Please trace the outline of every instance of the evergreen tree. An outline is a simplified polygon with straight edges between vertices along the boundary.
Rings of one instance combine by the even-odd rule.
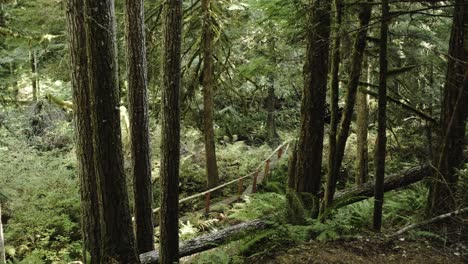
[[[84,242],[84,250],[90,254],[90,263],[99,263],[101,257],[100,244],[100,240],[101,234],[97,182],[94,164],[93,135],[93,130],[91,116],[91,111],[90,90],[87,65],[86,38],[84,12],[84,4],[83,0],[69,0],[67,3],[67,30],[68,34],[70,55],[71,75],[75,120],[76,153],[78,161],[78,176],[80,180],[82,234]]]
[[[330,33],[330,19],[331,3],[327,0],[311,0],[309,8],[309,20],[307,24],[306,39],[307,43],[306,56],[306,61],[304,67],[304,85],[301,106],[301,122],[297,154],[295,182],[295,191],[300,192],[310,192],[317,200],[321,184],[321,166],[323,145],[324,127],[325,104],[328,69],[329,41]]]
[[[206,168],[208,180],[208,188],[215,187],[219,181],[218,168],[216,158],[214,126],[214,69],[213,46],[213,38],[214,38],[212,13],[210,0],[202,0],[202,15],[203,19],[202,24],[202,41],[203,61],[202,80],[204,104],[203,116],[206,159]]]
[[[179,256],[178,216],[179,210],[178,200],[179,196],[179,177],[180,155],[180,100],[181,78],[181,48],[182,26],[182,0],[168,0],[165,5],[164,15],[163,64],[162,102],[161,139],[161,170],[160,183],[161,188],[160,233],[160,245],[159,249],[160,263],[167,264],[178,262]]]
[[[126,31],[127,53],[128,85],[131,152],[133,182],[134,192],[135,231],[137,248],[139,253],[151,252],[154,248],[153,228],[151,167],[150,154],[149,123],[147,85],[147,67],[145,37],[144,24],[144,8],[142,0],[126,0]]]
[[[98,194],[101,222],[101,263],[139,263],[134,242],[134,238],[131,221],[125,173],[123,167],[123,160],[119,106],[118,69],[116,43],[116,33],[114,1],[110,0],[95,1],[91,0],[85,0],[85,21],[87,45],[89,84],[90,88],[92,127],[93,125],[94,158],[98,187]]]

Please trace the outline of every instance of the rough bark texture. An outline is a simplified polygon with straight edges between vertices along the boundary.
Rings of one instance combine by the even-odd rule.
[[[431,190],[431,195],[429,203],[429,215],[436,215],[454,210],[455,206],[454,195],[456,191],[456,184],[458,180],[456,169],[462,167],[464,162],[463,151],[465,143],[465,125],[468,113],[468,80],[464,80],[468,73],[468,7],[464,0],[457,0],[455,8],[449,48],[448,64],[440,122],[442,131],[439,150],[438,165],[437,163],[438,170],[434,176],[434,180]]]
[[[178,216],[179,206],[178,202],[179,190],[178,186],[179,182],[180,150],[180,100],[181,78],[181,46],[182,24],[182,0],[168,0],[165,4],[164,16],[163,63],[162,106],[162,117],[161,124],[162,128],[161,137],[161,162],[160,177],[161,193],[160,200],[161,204],[160,221],[160,263],[167,264],[177,262],[179,257]]]
[[[137,249],[139,253],[147,252],[154,249],[153,227],[151,169],[148,106],[147,83],[147,66],[144,25],[144,8],[142,0],[126,0],[126,31],[127,53],[128,87],[130,130],[133,187],[134,189],[134,211],[135,219],[134,223]]]
[[[91,95],[91,101],[94,148],[94,158],[98,187],[98,194],[101,222],[101,263],[139,263],[135,248],[128,198],[125,173],[124,174],[119,109],[119,94],[117,71],[116,32],[114,4],[113,0],[96,1],[85,0],[85,21],[87,38],[88,72]]]
[[[309,20],[307,24],[307,43],[306,60],[303,71],[304,77],[304,85],[301,106],[301,124],[297,154],[296,170],[295,191],[300,192],[309,192],[315,196],[317,196],[320,189],[321,181],[321,166],[323,145],[324,127],[325,102],[328,71],[328,61],[330,29],[330,19],[331,3],[327,0],[318,0],[314,1],[310,1]]]
[[[214,187],[219,183],[219,179],[216,157],[214,127],[214,73],[213,44],[214,33],[213,30],[213,23],[211,13],[211,0],[202,0],[202,12],[203,18],[202,41],[203,61],[202,80],[204,104],[203,118],[205,143],[206,160],[207,182],[208,188]]]
[[[84,243],[84,250],[90,254],[90,263],[99,263],[101,255],[100,246],[100,222],[97,181],[94,167],[93,132],[91,115],[90,91],[87,67],[86,38],[84,12],[84,4],[83,0],[69,0],[67,3],[67,28],[69,39],[72,91],[74,104],[76,152],[78,163],[78,174],[80,182],[81,210],[81,216],[82,232]]]
[[[0,203],[0,264],[6,264],[6,256],[5,251],[4,238],[3,231],[2,218],[2,214],[1,210],[2,208]]]
[[[356,124],[357,128],[356,132],[357,138],[356,156],[357,156],[355,176],[355,182],[357,185],[361,185],[367,181],[368,177],[368,123],[369,116],[368,101],[367,99],[368,95],[358,90],[357,101],[357,117]],[[371,66],[368,60],[368,64],[367,79],[370,84]]]
[[[339,109],[338,105],[339,97],[339,77],[340,55],[340,31],[342,19],[342,11],[343,5],[341,0],[333,0],[334,26],[333,39],[331,51],[331,76],[329,88],[330,90],[330,103],[331,115],[329,131],[328,161],[327,168],[327,177],[325,191],[325,195],[321,211],[323,212],[326,207],[332,202],[336,183],[336,175],[333,170],[336,156],[336,139],[338,124],[338,115]]]
[[[180,244],[179,257],[183,257],[211,249],[217,247],[223,243],[236,236],[243,232],[252,231],[257,231],[268,227],[269,224],[261,220],[255,220],[247,222],[228,227],[217,232],[209,234],[192,239]],[[140,255],[140,259],[142,264],[150,264],[159,263],[160,259],[159,252],[155,251],[151,251]]]
[[[373,225],[374,230],[380,231],[382,223],[382,210],[384,195],[384,180],[385,168],[386,146],[386,115],[387,93],[387,43],[388,23],[387,19],[389,15],[389,9],[388,0],[383,0],[382,7],[382,16],[380,38],[380,52],[379,56],[380,64],[379,81],[378,104],[378,129],[375,156],[375,195],[374,193],[375,200],[374,204]]]
[[[337,181],[342,181],[345,179],[339,179],[341,165],[343,160],[347,140],[353,115],[359,81],[361,75],[363,58],[366,45],[366,40],[369,22],[371,15],[371,9],[372,5],[368,4],[362,4],[359,16],[360,23],[359,28],[361,28],[356,37],[353,49],[350,70],[350,79],[347,85],[347,89],[345,97],[345,106],[340,123],[340,128],[337,135],[336,152],[335,163],[333,167],[333,172],[334,176]],[[335,190],[334,188],[330,190],[331,194],[332,197]]]

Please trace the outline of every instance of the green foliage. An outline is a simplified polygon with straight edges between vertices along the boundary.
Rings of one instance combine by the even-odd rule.
[[[286,197],[287,201],[286,212],[286,218],[287,222],[293,224],[297,225],[304,224],[305,220],[305,211],[301,199],[297,193],[292,190],[291,190],[287,192]]]
[[[0,192],[8,198],[5,208],[5,217],[8,219],[5,224],[5,238],[9,247],[8,252],[10,258],[23,259],[21,263],[56,263],[76,260],[81,255],[79,216],[80,212],[79,205],[78,181],[76,177],[75,156],[71,153],[65,153],[59,150],[44,152],[27,145],[25,141],[7,134],[8,145],[0,148]]]
[[[286,199],[284,195],[273,193],[259,193],[245,198],[245,203],[240,203],[234,204],[233,208],[230,211],[229,217],[243,221],[257,219],[263,216],[270,215],[274,215],[279,216],[285,209],[286,203]]]

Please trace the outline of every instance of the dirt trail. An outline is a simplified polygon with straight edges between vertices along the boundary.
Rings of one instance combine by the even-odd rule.
[[[258,259],[253,258],[247,263],[260,264],[304,264],[308,263],[313,264],[327,264],[331,263],[348,264],[360,263],[367,264],[377,264],[384,263],[401,264],[438,263],[459,264],[468,263],[466,252],[459,252],[463,249],[454,247],[448,248],[435,246],[426,241],[403,241],[397,240],[390,243],[384,243],[376,238],[360,238],[351,240],[340,240],[332,242],[321,243],[312,241],[278,254],[269,256],[264,256]]]

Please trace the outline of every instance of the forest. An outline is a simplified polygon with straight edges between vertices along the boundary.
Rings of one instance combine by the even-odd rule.
[[[462,0],[59,0],[0,0],[0,264],[45,264],[254,263],[468,263],[468,1]]]

